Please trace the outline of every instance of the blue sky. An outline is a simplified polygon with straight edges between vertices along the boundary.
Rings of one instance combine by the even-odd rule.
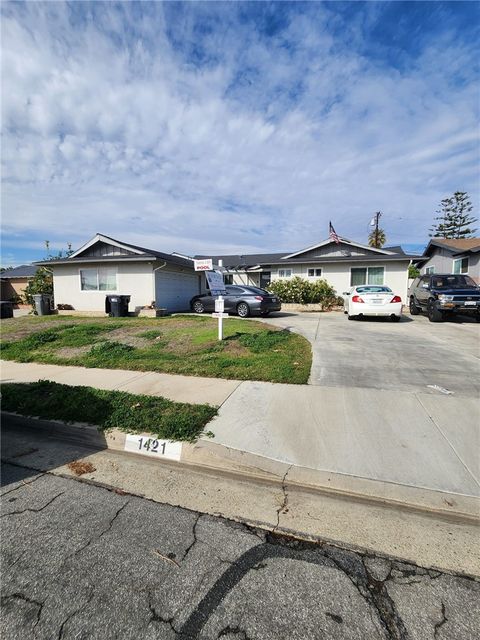
[[[48,238],[53,249],[79,246],[99,232],[157,250],[202,253],[296,250],[327,238],[330,219],[340,235],[365,243],[372,214],[380,209],[389,244],[423,245],[440,200],[457,189],[468,191],[478,212],[479,3],[467,2],[316,2],[66,3],[2,3],[3,131],[2,176],[2,263],[6,266],[44,257],[43,242]]]

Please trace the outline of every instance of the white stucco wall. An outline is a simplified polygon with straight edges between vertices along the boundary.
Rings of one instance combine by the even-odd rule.
[[[336,291],[337,295],[341,296],[343,292],[350,290],[350,271],[351,267],[383,266],[385,270],[384,284],[392,288],[395,294],[400,295],[404,303],[407,299],[408,277],[408,261],[393,261],[383,263],[379,262],[371,263],[329,263],[321,264],[317,263],[297,265],[272,265],[270,270],[272,281],[279,279],[278,270],[287,268],[292,269],[292,277],[297,276],[313,281],[318,278],[308,276],[308,269],[322,268],[322,273],[321,278],[325,279]],[[245,284],[245,274],[234,274],[234,283]],[[259,274],[255,274],[255,279],[259,278]]]
[[[105,295],[112,294],[132,295],[128,310],[132,311],[137,307],[149,306],[155,298],[153,272],[153,262],[125,262],[123,263],[109,263],[108,266],[117,268],[117,290],[113,292],[99,291],[82,291],[80,284],[80,268],[97,268],[106,267],[105,263],[90,263],[82,265],[77,264],[53,266],[54,286],[54,296],[55,304],[67,304],[73,306],[75,310],[90,311],[105,311]]]

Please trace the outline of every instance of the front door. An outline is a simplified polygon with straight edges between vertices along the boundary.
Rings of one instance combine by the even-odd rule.
[[[260,288],[264,289],[270,284],[271,280],[271,272],[267,271],[265,272],[261,272],[260,275]]]

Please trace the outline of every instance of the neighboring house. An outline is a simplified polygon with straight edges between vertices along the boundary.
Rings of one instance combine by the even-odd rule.
[[[34,276],[37,270],[37,266],[31,265],[21,265],[17,267],[0,272],[0,296],[2,300],[15,300],[19,297],[23,298],[25,289],[28,283],[28,280]]]
[[[192,297],[200,292],[201,276],[193,270],[193,260],[156,251],[122,242],[98,233],[94,238],[66,258],[36,263],[52,269],[53,275],[55,305],[67,305],[74,310],[96,312],[105,312],[105,299],[107,294],[122,294],[131,296],[130,309],[138,310],[153,305],[159,308],[166,308],[171,312],[189,310],[189,302]]]
[[[356,285],[367,284],[384,284],[390,286],[394,292],[406,300],[408,281],[408,267],[415,256],[406,255],[399,246],[377,249],[342,238],[338,244],[330,239],[296,252],[283,253],[214,256],[214,263],[221,259],[227,271],[225,278],[227,283],[236,284],[249,284],[264,288],[273,280],[289,278],[297,276],[310,280],[322,278],[332,285],[339,295]]]
[[[452,239],[438,238],[432,238],[421,257],[414,262],[422,275],[436,273],[449,273],[468,274],[476,282],[480,284],[480,238],[475,238]]]

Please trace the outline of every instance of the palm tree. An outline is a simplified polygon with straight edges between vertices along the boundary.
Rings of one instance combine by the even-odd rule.
[[[368,243],[370,247],[375,248],[381,248],[385,244],[386,240],[386,236],[383,230],[379,228],[378,230],[373,229],[370,233],[368,237]]]

